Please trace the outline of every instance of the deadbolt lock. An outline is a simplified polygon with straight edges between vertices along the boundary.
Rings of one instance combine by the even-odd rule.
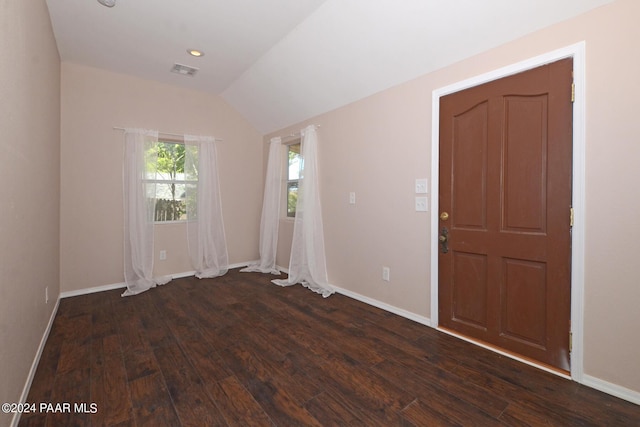
[[[450,215],[446,212],[442,212],[440,215],[440,219],[443,221],[444,221],[448,220],[449,216]]]

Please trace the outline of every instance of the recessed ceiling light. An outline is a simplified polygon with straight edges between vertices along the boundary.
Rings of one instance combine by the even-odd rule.
[[[199,57],[204,56],[204,52],[200,51],[201,50],[192,49],[188,49],[187,52],[191,55],[195,57]]]
[[[107,7],[111,7],[115,6],[116,2],[116,0],[98,0],[99,3]]]

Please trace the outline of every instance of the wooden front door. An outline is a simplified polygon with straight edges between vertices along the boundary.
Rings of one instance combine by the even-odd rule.
[[[439,216],[439,326],[562,370],[569,371],[571,268],[570,214],[572,194],[572,59],[566,59],[443,97],[440,101]]]

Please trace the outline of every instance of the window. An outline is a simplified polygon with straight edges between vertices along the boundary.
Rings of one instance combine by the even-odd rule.
[[[301,148],[301,143],[296,143],[287,146],[287,157],[288,161],[287,174],[287,217],[295,217],[299,183],[300,175],[303,163],[302,157],[300,152]]]
[[[155,199],[155,207],[154,220],[157,222],[186,221],[186,186],[195,182],[185,180],[185,146],[182,142],[164,141],[159,141],[155,147],[157,155],[156,165],[147,165],[147,176],[146,183],[151,184],[147,186],[147,197]]]

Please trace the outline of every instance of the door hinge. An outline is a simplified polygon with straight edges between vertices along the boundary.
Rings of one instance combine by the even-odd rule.
[[[572,82],[571,87],[571,102],[575,102],[575,84],[576,83]]]
[[[569,332],[569,351],[571,354],[572,350],[572,332]]]
[[[572,206],[570,209],[570,227],[573,227],[574,225],[574,210]]]

